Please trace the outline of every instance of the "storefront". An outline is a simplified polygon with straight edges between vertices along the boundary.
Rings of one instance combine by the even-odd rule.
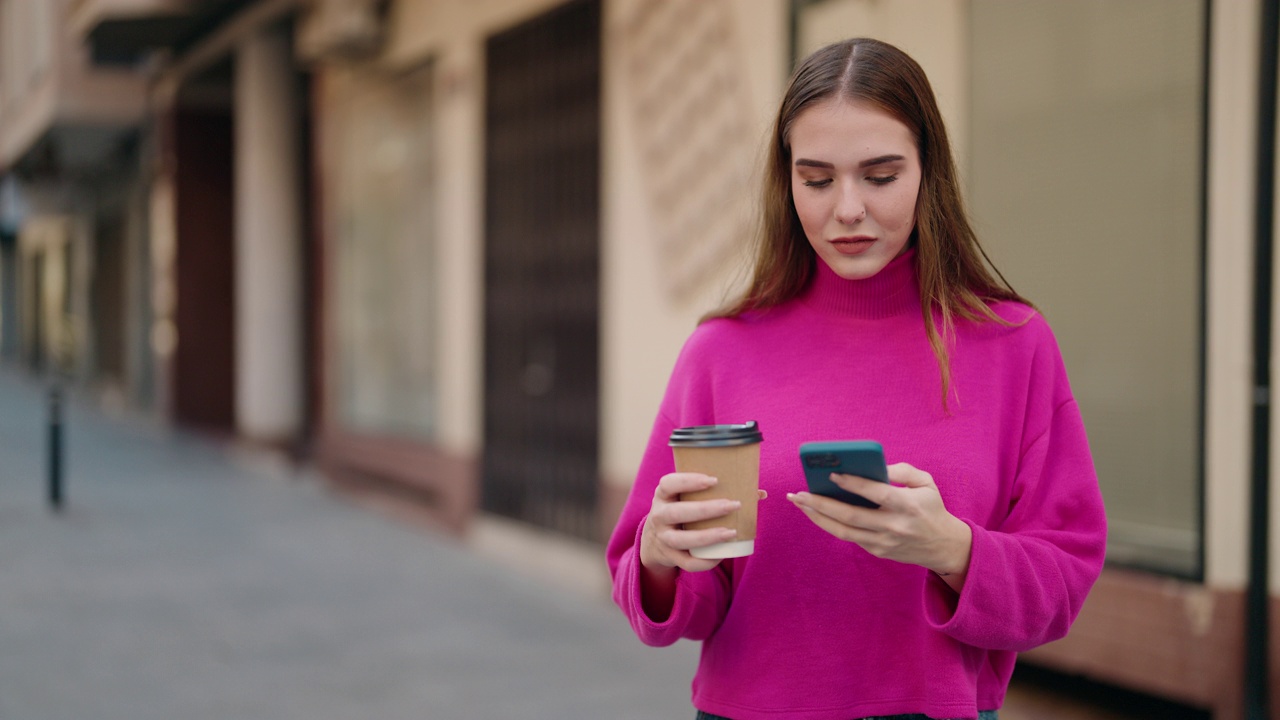
[[[602,538],[626,495],[672,362],[697,318],[741,282],[743,235],[752,227],[756,159],[792,60],[824,42],[853,35],[877,35],[920,59],[935,86],[955,143],[973,219],[997,268],[1045,312],[1058,336],[1090,435],[1111,521],[1110,564],[1070,638],[1028,654],[1027,661],[1238,717],[1245,699],[1246,655],[1251,614],[1245,601],[1258,548],[1250,540],[1253,294],[1259,4],[1187,0],[1056,2],[808,0],[661,2],[646,0],[509,0],[476,5],[402,0],[366,17],[380,28],[378,43],[356,42],[357,31],[310,57],[314,225],[308,235],[307,379],[318,456],[333,474],[419,500],[459,532],[479,513],[501,515],[583,538]],[[1280,587],[1273,551],[1270,595]]]

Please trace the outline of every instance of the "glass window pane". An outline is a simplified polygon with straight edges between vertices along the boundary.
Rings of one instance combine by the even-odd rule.
[[[341,135],[340,172],[335,184],[339,189],[334,268],[337,322],[336,401],[339,418],[345,429],[369,433],[421,437],[431,435],[436,423],[436,321],[430,174],[430,72],[424,68],[404,76],[362,77],[346,99]]]
[[[1017,290],[1039,305],[1056,331],[1089,434],[1111,519],[1110,560],[1190,576],[1200,573],[1202,273],[1202,113],[1205,9],[1202,0],[1016,0],[972,0],[970,26],[972,83],[968,193],[977,229],[994,261]]]

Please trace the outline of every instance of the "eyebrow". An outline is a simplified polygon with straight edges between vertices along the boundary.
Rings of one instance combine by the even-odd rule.
[[[858,162],[859,169],[905,160],[905,156],[896,154],[888,154]],[[834,164],[827,162],[803,158],[795,159],[794,165],[799,166],[812,167],[826,169],[834,169]]]

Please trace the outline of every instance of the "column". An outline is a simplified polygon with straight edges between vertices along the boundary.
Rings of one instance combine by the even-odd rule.
[[[264,30],[242,42],[235,57],[235,130],[236,406],[237,428],[242,437],[269,442],[286,442],[295,438],[301,428],[303,409],[303,361],[302,264],[299,107],[299,93],[287,39],[281,32]]]

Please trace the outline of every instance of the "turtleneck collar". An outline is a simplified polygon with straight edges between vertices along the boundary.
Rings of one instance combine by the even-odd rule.
[[[916,267],[916,248],[911,248],[892,261],[873,277],[859,280],[848,280],[839,276],[820,258],[815,259],[815,271],[800,298],[804,304],[820,312],[860,319],[876,319],[889,317],[908,312],[919,313],[920,303]]]

